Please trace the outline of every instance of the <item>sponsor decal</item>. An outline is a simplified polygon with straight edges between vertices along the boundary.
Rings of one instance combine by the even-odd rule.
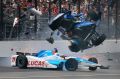
[[[47,63],[46,65],[45,61],[28,61],[28,66],[38,66],[43,67],[47,67]]]
[[[12,57],[11,60],[12,62],[16,62],[16,57]]]

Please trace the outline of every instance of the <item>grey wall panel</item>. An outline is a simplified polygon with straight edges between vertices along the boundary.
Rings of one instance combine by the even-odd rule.
[[[0,57],[0,66],[6,67],[10,67],[11,66],[10,61],[10,57]]]
[[[55,43],[53,44],[51,44],[46,41],[1,41],[0,44],[0,57],[9,57],[17,52],[24,52],[28,53],[28,52],[32,53],[36,53],[41,50],[45,49],[46,50],[53,50],[54,48],[58,48],[59,52],[59,53],[69,55],[75,55],[73,54],[78,55],[81,53],[83,54],[86,53],[84,54],[91,53],[99,53],[114,52],[120,52],[120,41],[119,39],[117,43],[115,43],[115,40],[106,40],[102,45],[88,49],[83,51],[84,52],[79,51],[78,53],[71,52],[68,48],[69,42],[67,41],[55,41]]]

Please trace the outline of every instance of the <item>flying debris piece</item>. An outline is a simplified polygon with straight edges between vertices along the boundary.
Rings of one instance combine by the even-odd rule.
[[[18,17],[15,17],[13,24],[13,28],[18,22]]]

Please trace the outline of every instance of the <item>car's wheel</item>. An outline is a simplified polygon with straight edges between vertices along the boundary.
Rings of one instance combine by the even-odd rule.
[[[78,63],[76,59],[72,58],[68,59],[65,63],[65,68],[69,71],[75,71],[78,67]]]
[[[90,58],[87,60],[95,63],[98,64],[98,60],[94,57]],[[98,68],[96,67],[89,67],[89,70],[94,71]]]
[[[75,52],[79,52],[80,50],[79,46],[75,45],[70,45],[72,46],[69,46],[70,51]]]
[[[26,56],[24,55],[19,55],[16,60],[16,66],[23,69],[27,68],[28,61]]]
[[[95,40],[92,40],[93,45],[97,46],[101,44],[106,38],[107,37],[103,34],[100,36],[98,36],[100,37]]]
[[[71,42],[71,46],[70,44],[69,49],[73,52],[79,52],[80,50],[79,46],[80,42],[81,41],[77,39],[73,39]]]

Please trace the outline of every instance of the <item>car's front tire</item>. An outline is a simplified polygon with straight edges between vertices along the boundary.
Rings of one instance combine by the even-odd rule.
[[[71,44],[69,47],[69,49],[73,52],[79,52],[80,51],[80,47],[79,49],[80,45],[79,47],[80,41],[79,39],[72,39]]]
[[[78,70],[78,63],[76,59],[72,58],[68,59],[65,63],[65,68],[69,71],[76,71],[77,68]]]

